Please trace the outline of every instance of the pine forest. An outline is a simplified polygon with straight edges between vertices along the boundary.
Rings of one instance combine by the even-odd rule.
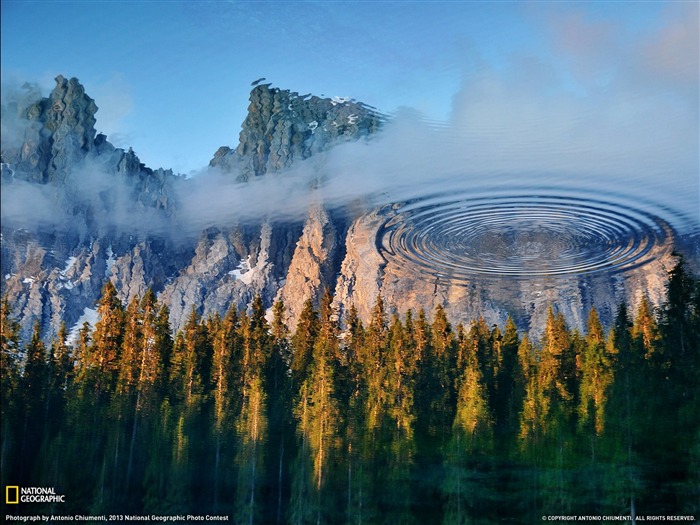
[[[278,301],[268,312],[259,296],[248,311],[229,310],[225,315],[202,318],[193,307],[185,328],[172,335],[168,311],[152,292],[123,305],[110,281],[104,286],[94,330],[87,322],[72,345],[65,327],[53,342],[44,342],[40,325],[26,344],[19,343],[18,326],[5,300],[2,305],[2,485],[55,486],[69,496],[63,506],[35,505],[28,511],[175,515],[198,511],[230,516],[234,523],[261,524],[397,524],[535,523],[547,514],[700,515],[700,285],[681,262],[671,271],[664,304],[655,309],[645,297],[635,309],[620,304],[613,326],[604,329],[594,308],[588,315],[585,331],[572,330],[552,305],[540,341],[531,341],[510,318],[504,326],[489,326],[483,319],[452,325],[443,310],[393,313],[379,296],[370,321],[363,324],[353,308],[340,320],[329,292],[316,305],[309,300],[296,327],[284,326],[284,305]]]

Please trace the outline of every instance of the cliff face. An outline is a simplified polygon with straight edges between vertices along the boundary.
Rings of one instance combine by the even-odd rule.
[[[430,278],[390,259],[385,258],[376,241],[381,227],[390,218],[390,212],[383,208],[359,217],[350,225],[345,242],[345,255],[335,290],[336,306],[341,310],[354,303],[362,320],[368,319],[377,296],[381,294],[388,305],[402,313],[409,309],[431,311],[439,305],[444,307],[450,319],[457,321],[468,321],[482,317],[490,324],[504,325],[508,315],[512,315],[518,325],[536,338],[540,336],[545,325],[548,307],[552,305],[562,312],[570,325],[581,330],[585,328],[587,312],[595,305],[604,323],[611,323],[622,300],[636,309],[644,292],[654,304],[658,304],[663,300],[667,273],[677,262],[671,242],[655,247],[646,265],[617,274],[597,273],[554,278],[536,277],[526,279],[490,278],[475,278],[470,281],[455,281],[435,276]]]
[[[56,80],[56,86],[49,97],[40,100],[26,107],[3,107],[3,113],[12,112],[27,120],[21,147],[14,151],[8,151],[3,146],[3,158],[15,166],[17,172],[31,181],[43,183],[65,180],[67,171],[95,148],[95,115],[97,108],[94,101],[86,95],[83,88],[76,79],[67,80],[60,75]]]
[[[2,290],[21,322],[25,339],[35,321],[42,322],[47,338],[55,335],[63,319],[70,327],[94,317],[95,303],[106,280],[112,280],[125,303],[152,288],[170,309],[173,329],[182,327],[193,305],[201,315],[224,312],[233,304],[245,310],[258,293],[269,307],[276,298],[284,300],[289,326],[293,328],[307,298],[318,300],[325,289],[333,290],[340,313],[353,303],[366,321],[380,292],[391,310],[403,313],[409,308],[431,310],[440,303],[454,321],[467,321],[482,315],[490,323],[502,324],[509,313],[536,335],[543,323],[548,303],[556,304],[573,326],[582,327],[586,310],[595,304],[604,320],[610,320],[621,299],[635,304],[642,288],[656,301],[662,296],[667,272],[674,262],[670,243],[658,247],[651,263],[618,275],[574,276],[554,282],[543,279],[512,282],[477,279],[468,283],[428,278],[386,259],[377,245],[378,232],[391,215],[386,208],[360,212],[331,209],[319,201],[310,206],[305,219],[270,219],[208,228],[185,242],[167,233],[179,227],[183,180],[168,170],[146,168],[133,152],[114,147],[94,129],[97,107],[77,80],[59,77],[49,98],[29,96],[2,107],[4,128],[20,129],[10,137],[3,133],[2,160],[3,208],[2,241]],[[380,130],[384,118],[373,109],[354,101],[306,96],[260,84],[251,91],[249,110],[236,148],[220,147],[210,164],[211,169],[249,185],[253,178],[280,171],[322,153],[341,141],[365,139]],[[51,206],[51,214],[32,214],[12,207],[12,198]]]
[[[223,147],[216,152],[209,166],[220,168],[228,172],[236,170],[240,180],[282,170],[301,160],[323,151],[343,140],[354,140],[377,131],[381,125],[383,118],[371,108],[360,103],[340,98],[330,99],[307,95],[301,96],[297,93],[272,87],[268,84],[255,86],[251,93],[248,114],[243,124],[238,146],[234,149]]]
[[[178,187],[184,181],[167,169],[152,170],[142,165],[134,152],[116,148],[95,131],[97,106],[77,80],[59,76],[49,98],[40,98],[33,90],[2,107],[3,129],[14,133],[3,134],[2,161],[3,205],[8,204],[2,227],[2,292],[9,300],[27,338],[34,322],[41,321],[48,338],[56,333],[63,319],[71,326],[90,317],[105,281],[111,279],[125,303],[153,288],[170,308],[173,328],[182,326],[193,305],[202,315],[225,311],[232,304],[245,309],[257,293],[270,305],[277,296],[289,303],[291,323],[305,298],[335,284],[344,234],[343,221],[334,221],[322,206],[311,209],[308,220],[263,221],[207,229],[192,241],[169,235],[169,231],[178,227]],[[369,107],[350,101],[317,98],[261,85],[252,89],[249,110],[236,148],[220,148],[210,166],[241,181],[280,170],[344,140],[356,140],[378,130],[383,118]],[[26,207],[26,201],[38,201],[51,205],[51,217],[35,217]]]

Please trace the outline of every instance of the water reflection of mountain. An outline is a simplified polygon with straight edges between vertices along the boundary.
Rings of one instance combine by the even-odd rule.
[[[454,322],[483,316],[491,323],[501,324],[512,314],[521,328],[541,331],[548,304],[556,305],[572,326],[581,328],[587,311],[595,304],[606,327],[620,301],[636,306],[643,292],[656,304],[663,294],[666,272],[672,266],[673,220],[685,227],[687,221],[672,209],[604,177],[573,183],[565,176],[490,174],[486,177],[453,176],[403,180],[392,185],[370,170],[381,159],[383,130],[388,117],[358,102],[298,95],[263,83],[252,88],[250,108],[236,148],[222,148],[214,155],[209,172],[191,180],[143,166],[133,152],[115,148],[94,129],[96,107],[77,80],[59,77],[52,96],[3,113],[3,120],[11,114],[17,141],[3,140],[3,195],[14,195],[3,200],[2,289],[21,318],[24,338],[28,338],[34,321],[40,321],[48,338],[56,333],[64,319],[70,327],[92,310],[106,279],[111,281],[125,304],[152,288],[169,308],[172,327],[182,328],[192,305],[204,316],[225,312],[231,304],[245,310],[257,293],[269,308],[277,298],[285,301],[287,323],[293,328],[308,297],[317,302],[325,289],[333,290],[341,317],[353,303],[366,322],[378,294],[383,295],[389,308],[403,314],[409,309],[430,311],[441,304]]]

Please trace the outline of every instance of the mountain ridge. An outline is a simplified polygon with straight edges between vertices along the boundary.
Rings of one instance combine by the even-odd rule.
[[[659,246],[653,262],[624,276],[586,275],[549,283],[531,281],[507,285],[477,278],[467,284],[430,279],[386,259],[377,246],[377,234],[391,215],[391,207],[336,207],[311,199],[304,216],[239,221],[196,228],[184,222],[183,195],[200,183],[161,168],[154,170],[143,165],[133,151],[114,147],[95,127],[97,106],[76,78],[58,77],[51,95],[26,106],[3,107],[3,118],[22,132],[21,137],[3,141],[2,195],[12,194],[24,202],[44,203],[52,212],[32,223],[32,214],[3,198],[2,249],[2,291],[21,321],[23,339],[29,337],[33,323],[39,320],[47,337],[54,337],[64,319],[71,326],[92,309],[106,280],[111,280],[124,304],[152,288],[169,308],[172,328],[181,329],[193,305],[200,315],[222,314],[232,305],[245,310],[259,294],[267,308],[280,298],[285,303],[287,324],[293,329],[308,297],[317,303],[326,288],[334,291],[335,305],[341,315],[353,304],[366,321],[379,293],[394,312],[423,309],[431,313],[438,304],[457,322],[483,317],[491,324],[503,324],[509,314],[534,334],[543,326],[548,305],[556,304],[572,326],[583,327],[586,311],[596,305],[605,324],[609,323],[619,302],[638,303],[643,290],[655,304],[663,297],[666,273],[675,263],[671,244]],[[344,142],[366,140],[380,133],[387,117],[369,106],[350,100],[321,98],[259,84],[251,89],[250,106],[235,148],[225,146],[216,151],[207,170],[244,186],[234,186],[232,191],[269,178],[274,184],[310,158],[320,159],[334,146]],[[193,227],[191,238],[173,235]],[[310,193],[318,181],[304,179]]]
[[[162,231],[177,228],[179,205],[174,187],[184,180],[170,170],[147,168],[132,150],[117,149],[95,129],[97,106],[76,78],[67,79],[60,74],[50,95],[22,106],[16,102],[3,106],[3,129],[12,116],[16,146],[3,132],[2,167],[3,192],[51,206],[50,222],[17,220],[31,218],[22,205],[16,214],[9,198],[4,199],[2,250],[3,292],[22,321],[22,335],[26,340],[35,321],[41,322],[48,337],[55,335],[63,319],[72,324],[95,304],[105,279],[113,280],[124,303],[152,288],[170,303],[173,327],[181,327],[192,304],[204,314],[226,309],[232,301],[245,308],[257,293],[263,295],[268,303],[273,300],[286,276],[282,271],[289,266],[303,220],[280,225],[272,221],[207,228],[190,244],[172,240]],[[338,142],[367,136],[379,127],[384,116],[359,103],[303,96],[265,84],[256,86],[251,93],[250,113],[243,124],[238,148],[223,147],[215,154],[209,167],[227,175],[233,173],[240,182],[287,168],[298,158],[305,158]],[[134,214],[144,221],[131,220],[132,231],[119,226],[118,214]],[[94,184],[94,177],[100,181],[83,196],[80,186]],[[330,124],[342,118],[343,125]]]

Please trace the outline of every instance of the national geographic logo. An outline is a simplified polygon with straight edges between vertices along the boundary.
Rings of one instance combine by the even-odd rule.
[[[6,504],[33,503],[65,503],[65,495],[61,494],[57,494],[54,487],[29,487],[9,486],[6,486],[6,496],[5,500]]]
[[[6,504],[19,504],[19,486],[6,486]]]

